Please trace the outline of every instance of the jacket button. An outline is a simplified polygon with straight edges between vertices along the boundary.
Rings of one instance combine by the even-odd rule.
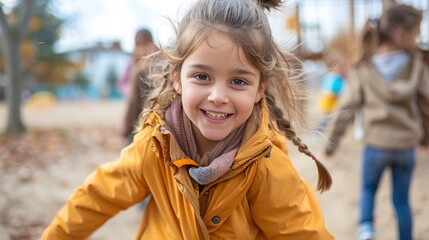
[[[220,222],[220,218],[217,216],[216,216],[212,218],[212,221],[214,224],[218,224]]]
[[[160,130],[161,134],[165,134],[166,129],[163,127],[161,127]]]

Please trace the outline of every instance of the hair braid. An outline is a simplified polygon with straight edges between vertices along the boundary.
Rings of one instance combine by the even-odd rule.
[[[290,122],[285,119],[283,115],[283,111],[278,107],[276,106],[274,96],[266,90],[265,94],[268,106],[272,115],[274,115],[272,119],[276,119],[276,123],[279,130],[285,133],[286,137],[291,140],[294,145],[297,146],[300,152],[305,154],[310,157],[315,161],[318,171],[318,180],[317,189],[322,192],[326,191],[330,188],[332,184],[332,180],[331,176],[329,172],[326,168],[309,150],[306,144],[303,143],[300,138],[296,136],[296,133],[292,130]]]

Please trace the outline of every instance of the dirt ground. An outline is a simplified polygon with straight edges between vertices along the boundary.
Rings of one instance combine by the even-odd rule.
[[[25,136],[9,139],[0,139],[0,240],[18,240],[37,239],[43,230],[73,191],[97,165],[118,158],[123,139],[118,135],[125,108],[124,102],[103,102],[93,103],[83,102],[78,104],[62,103],[53,107],[23,108],[23,119],[29,131]],[[318,195],[325,218],[327,226],[337,239],[342,240],[355,239],[358,210],[358,200],[361,144],[354,139],[349,130],[339,150],[332,158],[322,160],[333,176],[334,184],[330,191]],[[429,153],[418,152],[418,159],[411,191],[411,202],[414,215],[414,231],[416,240],[427,240],[429,235],[429,189],[427,185],[429,181]],[[376,223],[377,239],[384,240],[397,239],[395,217],[390,198],[390,176],[387,172],[383,177],[376,203]],[[132,239],[142,211],[137,207],[132,207],[111,219],[91,236],[90,240]],[[298,171],[311,183],[316,184],[317,172],[315,165],[308,157],[299,154],[292,145],[289,151]],[[307,142],[310,148],[317,156],[321,156],[321,148],[325,142],[322,136],[305,135],[303,140]],[[0,129],[4,129],[6,112],[4,104],[0,102]]]

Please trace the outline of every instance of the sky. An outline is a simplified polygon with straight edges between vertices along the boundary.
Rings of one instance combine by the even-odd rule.
[[[177,21],[183,14],[196,0],[89,0],[55,0],[54,7],[59,15],[66,17],[67,21],[63,29],[60,41],[56,44],[56,48],[59,52],[94,45],[98,40],[103,42],[119,40],[124,51],[132,52],[134,45],[134,34],[138,29],[143,27],[148,28],[152,31],[155,40],[165,45],[173,38],[174,33],[170,24],[167,18]],[[273,10],[270,14],[270,21],[272,26],[277,26],[274,36],[286,36],[284,28],[284,20],[281,13]],[[280,38],[279,41],[286,41],[288,40]]]
[[[134,45],[134,34],[139,28],[144,27],[149,28],[153,34],[155,39],[165,46],[173,37],[174,33],[170,24],[167,19],[168,18],[178,21],[183,14],[196,0],[90,0],[55,0],[55,8],[58,14],[68,19],[63,29],[60,41],[56,44],[56,48],[59,52],[93,45],[98,41],[109,42],[107,41],[119,40],[123,49],[131,53]],[[273,10],[268,14],[274,37],[280,43],[284,45],[291,44],[296,37],[296,33],[288,32],[285,28],[285,16],[283,12]],[[295,0],[288,0],[284,7],[284,11],[292,11]],[[307,16],[317,16],[320,14],[310,14]]]
[[[182,9],[183,9],[195,0],[110,0],[55,0],[55,9],[60,16],[64,16],[67,20],[62,32],[62,37],[56,47],[59,51],[72,49],[87,46],[93,44],[98,41],[110,41],[119,40],[123,49],[130,52],[132,51],[134,44],[134,35],[137,30],[142,27],[149,28],[152,32],[156,41],[167,44],[173,33],[166,18],[166,16],[176,20]]]
[[[55,14],[67,20],[62,28],[61,37],[55,47],[58,52],[68,51],[86,47],[93,46],[98,42],[104,42],[119,41],[123,49],[128,52],[132,52],[134,44],[134,34],[138,29],[143,27],[148,28],[152,31],[155,41],[165,45],[173,38],[174,33],[166,17],[177,21],[195,0],[64,0],[52,0]],[[292,11],[296,1],[300,1],[305,14],[301,14],[306,25],[320,27],[319,32],[314,36],[307,36],[309,43],[317,53],[321,46],[321,39],[325,39],[335,35],[339,28],[347,24],[348,16],[346,5],[348,1],[344,0],[287,0],[282,12],[274,10],[268,14],[270,23],[275,40],[282,45],[291,47],[296,44],[296,32],[287,31],[285,26],[286,18],[285,13]],[[362,3],[357,8],[356,20],[358,25],[362,25],[367,16],[373,17],[377,15],[381,9],[380,1],[364,0],[355,0]],[[423,8],[428,8],[428,0],[402,0],[406,2],[421,2]],[[6,6],[11,6],[18,0],[0,0]],[[425,37],[428,42],[429,38],[427,33]],[[425,15],[429,17],[428,10]],[[429,29],[426,25],[423,29]]]
[[[57,13],[68,19],[64,27],[61,40],[57,43],[56,48],[60,52],[93,45],[98,41],[106,42],[118,40],[125,51],[132,52],[134,44],[134,33],[141,27],[149,28],[153,33],[155,40],[166,46],[173,37],[174,33],[167,17],[176,21],[180,19],[183,14],[196,0],[72,0],[54,0]],[[297,34],[286,29],[286,13],[292,12],[296,2],[300,1],[301,15],[302,19],[309,27],[314,26],[320,28],[316,34],[310,31],[311,36],[304,36],[308,44],[315,53],[323,49],[323,41],[335,35],[339,29],[346,27],[349,18],[347,5],[348,0],[286,0],[282,12],[273,10],[268,15],[274,38],[284,47],[294,47],[297,43]],[[356,22],[358,26],[363,24],[367,17],[377,17],[381,11],[381,1],[365,0],[356,0]],[[420,5],[428,5],[426,0],[402,0],[406,2],[421,2]],[[419,6],[426,8],[428,6]]]
[[[56,43],[55,48],[58,52],[62,52],[82,48],[93,46],[98,42],[108,43],[115,40],[120,42],[123,49],[128,52],[132,52],[134,45],[134,35],[137,30],[143,27],[148,28],[152,31],[155,41],[165,45],[174,37],[174,33],[170,24],[167,18],[177,21],[190,6],[198,0],[72,0],[53,0],[53,8],[56,15],[66,20],[62,28],[60,40]],[[291,33],[286,33],[285,24],[284,13],[277,11],[271,11],[269,14],[270,23],[273,31],[273,36],[278,39],[280,43],[288,42],[292,38]],[[0,0],[7,9],[16,4],[17,0]],[[290,10],[296,0],[288,0],[284,7]]]

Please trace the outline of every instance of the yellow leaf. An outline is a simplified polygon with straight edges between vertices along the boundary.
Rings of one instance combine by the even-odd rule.
[[[26,60],[31,59],[34,55],[36,51],[36,49],[32,41],[27,39],[21,42],[21,57]]]
[[[42,28],[43,24],[43,23],[40,17],[34,16],[31,18],[30,19],[28,23],[28,27],[30,31],[36,32],[40,30]]]

